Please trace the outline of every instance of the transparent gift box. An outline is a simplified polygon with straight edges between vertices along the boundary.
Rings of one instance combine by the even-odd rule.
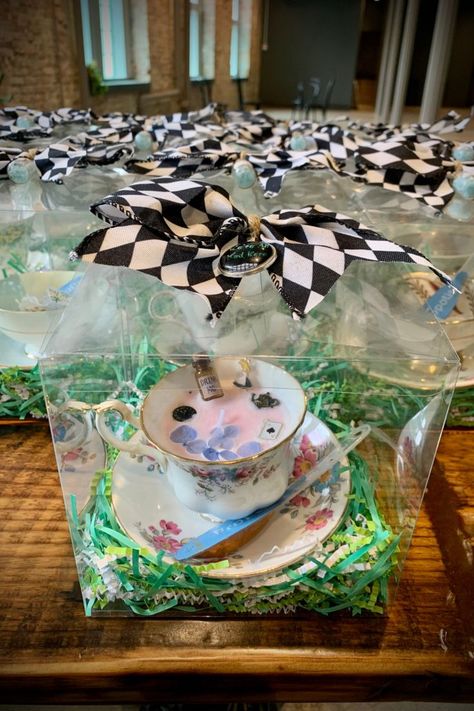
[[[453,276],[474,252],[474,221],[462,221],[454,219],[445,213],[440,215],[428,208],[406,214],[399,212],[397,218],[388,211],[367,208],[365,214],[366,222],[377,227],[383,234],[394,241],[415,247],[421,251],[438,267]],[[412,204],[418,202],[411,199]]]
[[[405,276],[405,281],[411,294],[415,295],[421,305],[428,305],[440,321],[461,360],[461,369],[456,388],[459,392],[454,401],[450,416],[453,423],[468,425],[472,422],[472,413],[474,398],[471,389],[474,385],[474,222],[455,219],[445,211],[441,216],[433,212],[423,215],[423,210],[410,215],[399,213],[397,219],[382,210],[367,209],[365,217],[368,223],[374,226],[390,239],[396,242],[417,248],[430,259],[434,265],[450,275],[456,282],[461,294],[455,299],[439,290],[441,285],[436,276],[432,279],[428,272],[411,272]],[[441,308],[444,300],[447,308]],[[459,418],[458,411],[465,414]]]
[[[167,286],[147,274],[110,266],[89,265],[46,348],[39,366],[86,615],[157,615],[164,611],[256,613],[289,612],[301,607],[326,614],[337,610],[385,614],[394,598],[458,374],[459,361],[444,331],[404,288],[404,277],[418,266],[356,262],[347,269],[323,301],[302,320],[295,320],[265,271],[244,277],[218,323],[211,325],[201,296]]]
[[[363,219],[364,212],[352,191],[352,181],[345,180],[326,170],[307,167],[309,168],[289,170],[283,178],[281,188],[277,194],[272,197],[265,197],[263,188],[258,179],[249,187],[240,187],[234,175],[227,170],[214,171],[210,173],[196,173],[192,178],[219,185],[227,190],[231,196],[235,205],[241,210],[263,215],[279,209],[290,209],[296,205],[308,205],[316,202],[325,205],[330,205],[332,209],[349,214],[357,219]]]
[[[90,205],[98,194],[123,187],[132,182],[132,177],[120,169],[91,167],[84,170],[78,169],[64,179],[64,183],[42,182],[37,174],[24,184],[16,184],[7,179],[0,184],[0,369],[16,368],[29,369],[35,365],[38,350],[51,331],[59,314],[59,305],[48,300],[48,294],[60,289],[72,280],[79,265],[69,259],[70,253],[82,236],[100,226],[100,222],[90,211]]]
[[[15,272],[15,263],[25,270],[72,269],[76,267],[69,262],[69,254],[83,234],[98,227],[101,223],[90,213],[90,206],[96,196],[128,186],[135,178],[120,168],[91,166],[85,169],[76,169],[64,179],[64,183],[42,182],[37,174],[24,184],[16,184],[9,180],[2,181],[0,185],[0,264],[1,276]],[[9,263],[13,255],[13,264]]]

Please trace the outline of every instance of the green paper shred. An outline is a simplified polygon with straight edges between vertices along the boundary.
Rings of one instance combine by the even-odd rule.
[[[354,367],[348,362],[331,360],[331,345],[323,347],[315,341],[313,351],[305,354],[319,362],[327,356],[327,363],[322,362],[316,380],[313,371],[304,378],[304,362],[297,360],[285,366],[297,376],[305,389],[315,389],[314,396],[308,400],[309,410],[339,431],[344,431],[350,421],[366,421],[367,412],[374,412],[370,424],[380,427],[401,427],[426,404],[426,392],[393,384],[391,398],[381,397],[379,393],[387,391],[387,383],[372,377]],[[68,393],[69,398],[93,403],[107,399],[119,382],[129,382],[128,367],[122,369],[104,358],[79,363],[68,363],[58,367],[57,380],[72,383]],[[0,370],[0,417],[23,419],[27,417],[46,418],[46,408],[38,366],[30,370],[23,370],[17,367]],[[161,359],[146,338],[135,344],[137,369],[132,384],[145,393],[166,373],[174,370],[176,366]],[[447,421],[448,426],[474,427],[474,387],[455,389]],[[96,390],[90,396],[82,391],[74,392],[74,383],[89,380],[103,385],[103,392]],[[131,390],[126,399],[133,405],[137,404],[137,395]],[[334,404],[339,408],[337,417],[331,416],[331,408]],[[112,450],[109,455],[118,455]]]
[[[132,568],[133,574],[134,576],[138,577],[140,576],[139,561],[139,550],[137,549],[132,549]]]
[[[226,612],[268,614],[302,608],[326,615],[346,609],[355,615],[365,611],[375,614],[383,614],[388,600],[390,579],[397,574],[400,537],[394,534],[377,507],[367,464],[361,456],[354,452],[349,455],[352,487],[345,518],[335,532],[309,556],[282,571],[275,584],[253,587],[241,582],[208,578],[206,572],[230,565],[227,560],[201,565],[170,563],[163,551],[154,552],[141,548],[122,531],[113,511],[110,500],[111,469],[103,470],[95,475],[94,495],[84,509],[77,516],[71,513],[72,536],[82,588],[86,598],[86,615],[120,604],[133,615],[153,616],[174,608],[190,613],[211,608],[220,613]],[[309,571],[302,566],[307,563],[311,565]],[[362,523],[356,523],[360,515]]]

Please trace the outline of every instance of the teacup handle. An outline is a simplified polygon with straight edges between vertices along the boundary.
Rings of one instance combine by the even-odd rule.
[[[110,411],[118,411],[122,418],[134,426],[137,430],[141,430],[141,424],[138,418],[133,415],[128,405],[119,400],[109,400],[95,406],[96,418],[96,428],[103,439],[111,445],[119,450],[128,452],[134,455],[142,455],[151,457],[157,460],[163,471],[166,470],[167,463],[165,458],[159,450],[149,445],[144,444],[139,441],[125,441],[117,438],[107,425],[105,419],[106,414]]]

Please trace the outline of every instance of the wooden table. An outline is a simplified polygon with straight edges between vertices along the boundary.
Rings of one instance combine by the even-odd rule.
[[[0,703],[127,703],[181,701],[294,701],[419,700],[474,701],[474,593],[472,547],[474,532],[474,431],[448,431],[443,437],[397,596],[388,617],[321,616],[304,614],[269,618],[217,616],[212,617],[86,618],[77,594],[75,570],[54,458],[46,425],[2,427],[0,439]]]

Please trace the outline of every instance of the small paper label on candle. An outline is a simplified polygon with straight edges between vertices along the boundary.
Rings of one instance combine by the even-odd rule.
[[[203,400],[211,400],[211,399],[223,397],[224,393],[222,389],[217,375],[212,366],[210,359],[206,356],[202,356],[193,361],[193,367],[195,370],[195,377]]]
[[[198,382],[204,399],[207,399],[220,396],[222,392],[219,382],[214,375],[206,375],[198,378]]]
[[[284,424],[275,421],[265,420],[261,431],[259,435],[259,439],[266,440],[276,440]]]

